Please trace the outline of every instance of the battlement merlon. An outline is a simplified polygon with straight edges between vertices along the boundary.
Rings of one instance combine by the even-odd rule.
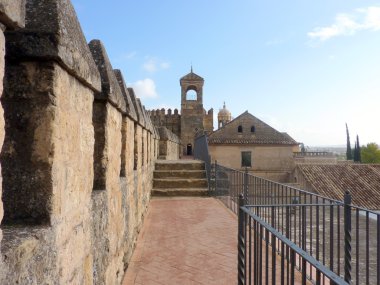
[[[47,61],[53,60],[75,77],[87,87],[97,92],[101,91],[101,79],[98,70],[83,34],[81,27],[73,6],[70,1],[38,1],[38,5],[33,1],[28,1],[26,5],[26,12],[20,12],[19,14],[25,13],[28,20],[24,28],[16,31],[6,30],[6,34],[7,58],[19,62],[28,60]],[[12,9],[21,4],[20,0],[5,1],[0,0],[0,13],[2,8],[6,9]]]
[[[176,116],[176,117],[180,116],[178,109],[174,109],[174,113],[173,113],[171,108],[167,109],[163,108],[162,109],[158,109],[154,110],[154,109],[149,111],[150,116],[156,117],[157,116],[166,116],[164,117]]]

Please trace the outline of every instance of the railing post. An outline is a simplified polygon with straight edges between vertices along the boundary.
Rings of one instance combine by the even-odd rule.
[[[218,184],[217,183],[217,161],[216,159],[214,165],[215,177],[214,181],[215,185],[215,190],[216,196],[218,192],[217,191]]]
[[[242,194],[240,194],[239,197],[239,202],[238,223],[238,285],[245,285],[246,276],[245,259],[246,261],[245,252],[245,245],[246,228],[245,224],[246,224],[245,218],[246,220],[246,215],[242,208],[244,205],[244,198]]]
[[[344,197],[344,248],[345,253],[344,268],[345,273],[344,274],[344,279],[347,283],[351,284],[352,279],[351,274],[352,268],[351,261],[352,263],[351,246],[351,239],[352,241],[351,234],[352,229],[351,220],[351,203],[352,199],[351,195],[349,191],[346,191]]]
[[[246,204],[249,204],[248,199],[248,169],[246,166],[244,174],[244,187],[243,189],[244,197]]]

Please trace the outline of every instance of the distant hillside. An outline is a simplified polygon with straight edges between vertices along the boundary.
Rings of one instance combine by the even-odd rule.
[[[334,146],[308,146],[306,147],[307,151],[316,151],[331,152],[338,155],[341,155],[346,153],[346,146],[344,145],[336,145]]]

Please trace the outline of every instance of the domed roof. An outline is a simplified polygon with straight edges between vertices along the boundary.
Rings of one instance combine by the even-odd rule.
[[[223,109],[220,109],[219,114],[218,112],[218,117],[221,116],[231,116],[231,112],[226,108],[225,102],[224,101]]]

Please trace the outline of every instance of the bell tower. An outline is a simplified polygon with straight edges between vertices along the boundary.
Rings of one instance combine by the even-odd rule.
[[[180,79],[181,91],[181,140],[183,147],[183,155],[192,155],[194,147],[194,141],[196,133],[204,130],[204,116],[205,111],[203,107],[203,91],[204,79],[198,75],[194,73],[191,66],[191,71],[186,75]]]

